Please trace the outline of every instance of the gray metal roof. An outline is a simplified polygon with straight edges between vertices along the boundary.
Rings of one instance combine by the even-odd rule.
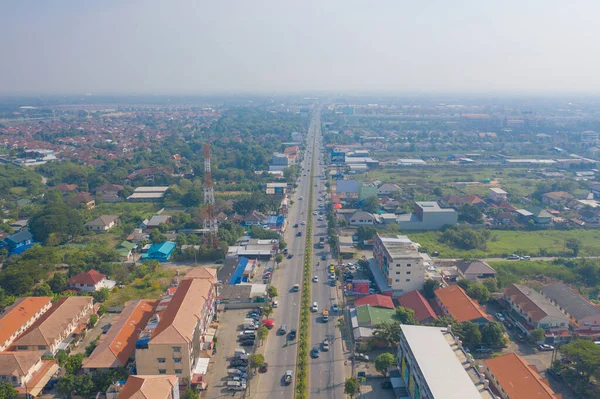
[[[541,292],[557,304],[573,317],[578,320],[582,320],[584,318],[600,314],[600,310],[571,289],[571,288],[563,283],[557,283],[543,288],[542,287]]]

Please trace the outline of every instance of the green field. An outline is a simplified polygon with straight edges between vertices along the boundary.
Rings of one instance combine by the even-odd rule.
[[[116,293],[111,294],[109,298],[105,303],[108,307],[113,306],[122,305],[129,300],[138,299],[159,299],[171,282],[176,273],[176,269],[170,269],[150,274],[143,278],[135,279],[132,283],[121,289],[117,289]]]
[[[580,230],[555,230],[533,231],[492,231],[485,251],[475,250],[461,250],[439,242],[440,232],[412,233],[406,233],[410,239],[421,244],[428,252],[439,251],[440,257],[449,258],[461,258],[468,257],[473,258],[496,257],[503,257],[515,253],[522,255],[539,256],[567,256],[573,253],[565,247],[565,241],[570,238],[581,240],[581,247],[580,256],[600,256],[600,230]]]

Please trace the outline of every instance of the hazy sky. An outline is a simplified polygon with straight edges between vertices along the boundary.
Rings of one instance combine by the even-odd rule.
[[[0,5],[0,93],[151,93],[282,92],[307,91],[384,92],[573,92],[600,93],[600,1],[556,0],[274,0],[1,0]]]

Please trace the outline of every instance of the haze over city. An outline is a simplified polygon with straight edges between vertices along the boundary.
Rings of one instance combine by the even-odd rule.
[[[600,31],[596,18],[600,9],[600,3],[593,1],[545,1],[541,0],[488,2],[466,0],[417,2],[401,1],[312,0],[302,1],[257,1],[131,0],[87,1],[62,0],[50,2],[1,2],[0,7],[0,92],[7,94],[149,93],[190,94],[250,92],[296,92],[318,91],[411,93],[446,92],[474,93],[491,92],[522,93],[597,93],[600,89],[597,73],[600,57],[594,50]]]

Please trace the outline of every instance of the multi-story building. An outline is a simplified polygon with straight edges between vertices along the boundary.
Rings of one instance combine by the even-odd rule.
[[[107,399],[140,399],[144,398],[161,399],[180,399],[178,378],[173,375],[158,376],[154,375],[130,375],[125,384],[121,386],[113,386],[107,393]]]
[[[588,329],[593,329],[600,332],[600,309],[591,303],[570,287],[563,283],[556,283],[542,288],[540,292],[569,316],[574,327]]]
[[[52,305],[52,297],[25,297],[18,300],[0,316],[0,352],[8,349],[15,339],[25,331],[45,313],[49,310]]]
[[[191,278],[182,280],[172,298],[158,304],[156,312],[138,338],[135,355],[137,371],[140,375],[174,375],[178,377],[182,385],[187,385],[192,382],[200,352],[203,348],[207,330],[212,320],[214,313],[214,308],[216,280],[216,272],[212,269],[206,269],[204,274],[196,274]]]
[[[423,254],[419,253],[417,245],[406,236],[377,234],[374,241],[373,253],[378,266],[379,270],[391,288],[393,296],[399,296],[414,290],[420,290],[424,284],[425,276],[425,272]]]
[[[441,208],[438,203],[434,201],[429,201],[427,202],[415,202],[414,211],[413,213],[399,215],[397,221],[401,230],[435,230],[440,229],[445,226],[457,224],[458,216],[458,212],[452,208]]]
[[[548,298],[529,287],[515,284],[512,284],[504,289],[504,299],[514,311],[518,326],[527,331],[526,323],[535,328],[566,330],[568,328],[570,320],[568,316],[556,306]]]
[[[398,389],[402,391],[400,397],[408,396],[413,399],[495,399],[489,388],[489,382],[472,365],[470,355],[464,351],[459,340],[446,328],[423,326],[401,325],[402,331],[397,353],[398,366],[400,370],[400,376],[404,386]]]
[[[20,351],[41,351],[46,355],[53,356],[57,353],[59,349],[66,349],[70,343],[69,339],[72,333],[79,327],[87,324],[87,317],[93,312],[93,298],[86,296],[72,296],[61,298],[47,311],[32,324],[12,345],[13,350]]]
[[[54,360],[42,360],[42,351],[19,352],[9,351],[0,352],[0,382],[11,384],[17,391],[20,397],[25,397],[25,393],[30,395],[26,397],[34,397],[39,394],[46,383],[58,370],[58,363]]]
[[[490,188],[489,199],[497,203],[500,203],[507,200],[507,197],[508,193],[504,190],[499,188],[493,187],[494,188]]]

